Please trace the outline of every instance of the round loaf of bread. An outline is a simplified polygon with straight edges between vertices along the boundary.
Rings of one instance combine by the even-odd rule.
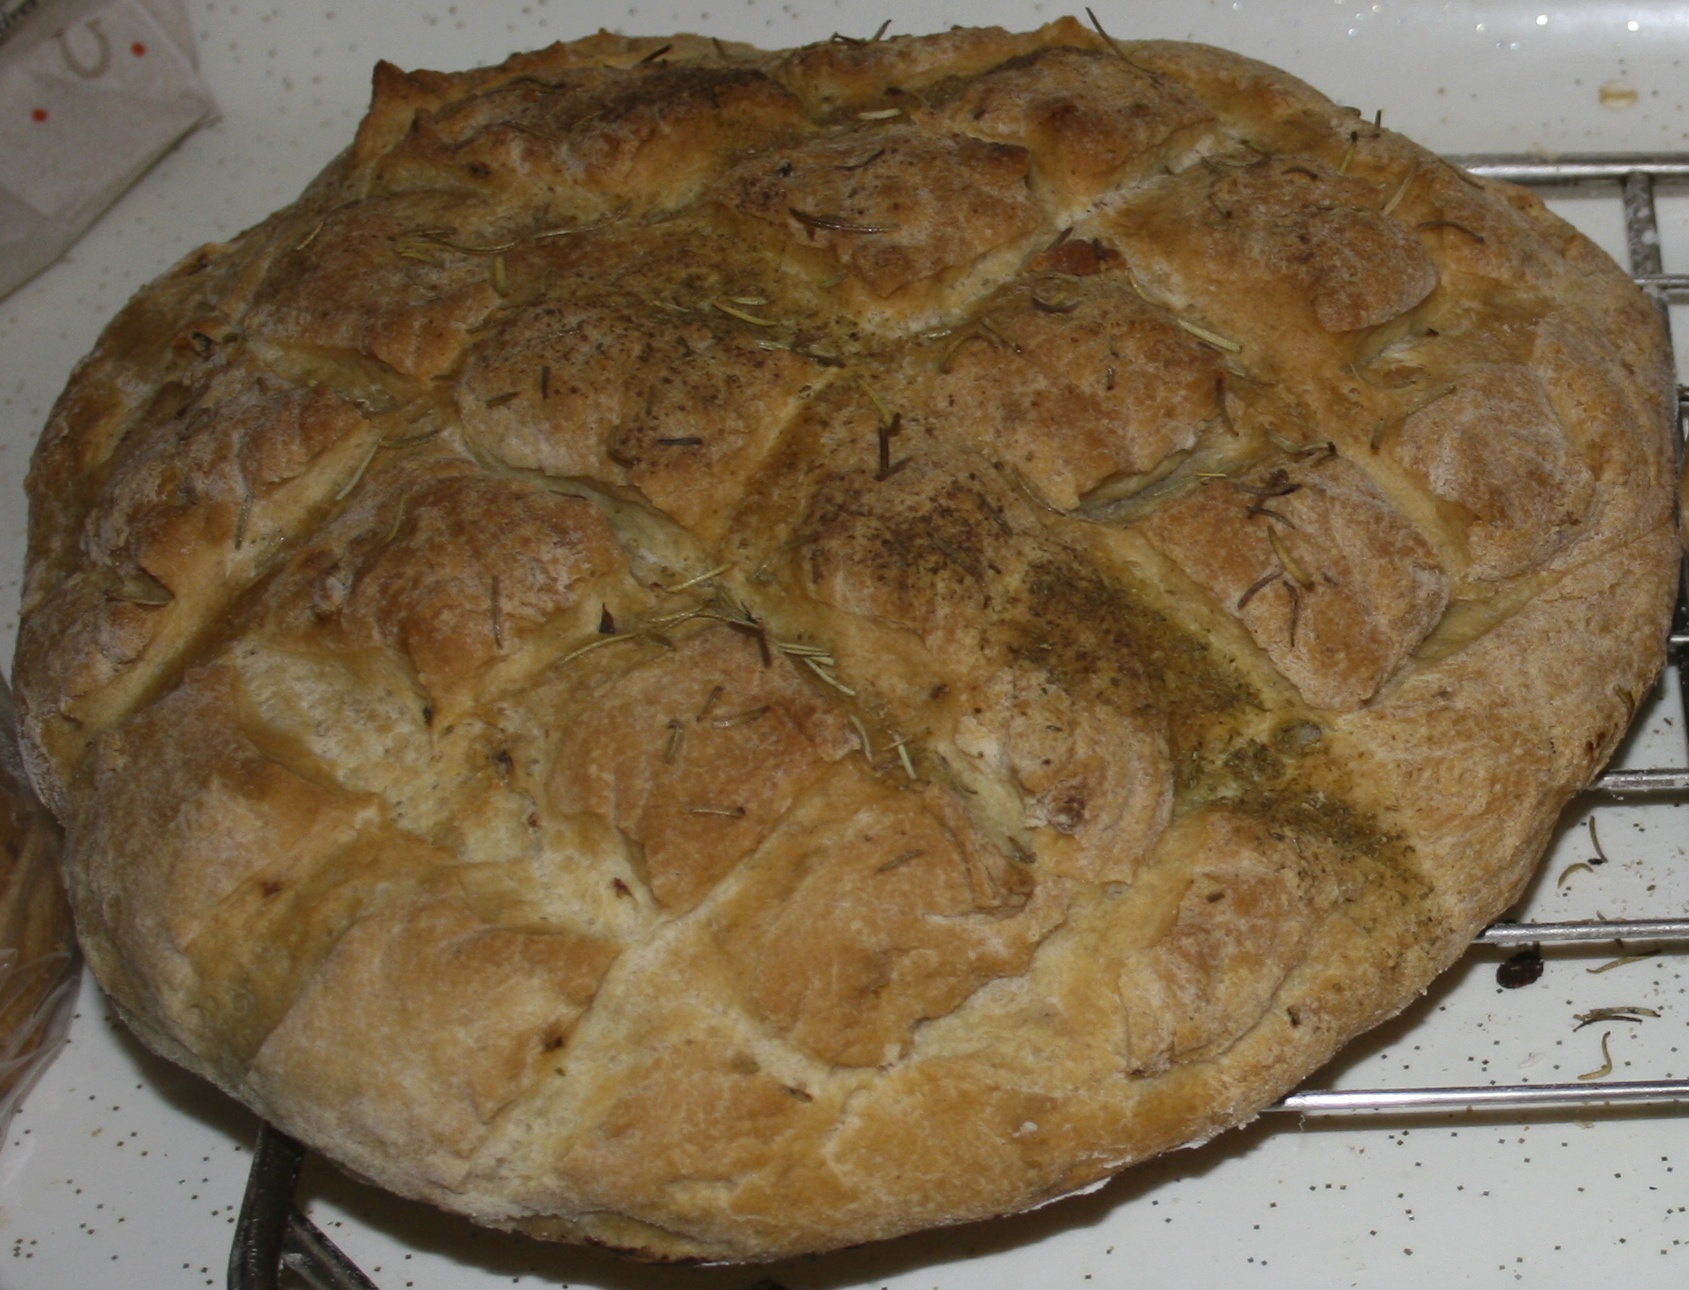
[[[1111,42],[1066,20],[1025,36],[978,29],[768,53],[702,38],[589,38],[458,75],[376,69],[374,103],[353,144],[293,206],[148,286],[107,331],[56,409],[33,466],[30,563],[17,672],[33,777],[66,824],[73,898],[91,965],[139,1035],[363,1177],[497,1226],[665,1257],[748,1261],[840,1246],[1033,1206],[1252,1117],[1360,1031],[1404,1007],[1520,892],[1564,802],[1601,767],[1658,669],[1677,564],[1669,370],[1657,312],[1606,257],[1524,191],[1474,178],[1274,69],[1205,46]]]

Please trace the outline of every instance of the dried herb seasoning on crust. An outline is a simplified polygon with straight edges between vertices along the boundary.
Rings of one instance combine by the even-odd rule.
[[[663,1257],[751,1261],[1023,1209],[1250,1118],[1361,1030],[1398,1011],[1520,892],[1563,802],[1598,771],[1658,668],[1677,561],[1667,359],[1655,311],[1607,259],[1522,190],[1473,178],[1270,67],[1202,46],[1107,42],[1066,20],[1025,36],[984,29],[769,53],[694,37],[585,39],[456,76],[381,68],[358,138],[293,207],[148,286],[110,327],[53,414],[31,475],[32,547],[17,673],[34,778],[67,825],[72,892],[90,962],[140,1035],[361,1175],[495,1225]]]

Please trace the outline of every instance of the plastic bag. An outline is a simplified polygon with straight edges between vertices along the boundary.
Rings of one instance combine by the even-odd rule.
[[[0,0],[0,297],[55,260],[88,225],[184,134],[214,113],[214,103],[198,74],[191,31],[180,0]]]
[[[60,831],[30,790],[20,764],[10,692],[0,680],[0,1142],[18,1104],[63,1044],[75,997],[80,964],[59,868]]]

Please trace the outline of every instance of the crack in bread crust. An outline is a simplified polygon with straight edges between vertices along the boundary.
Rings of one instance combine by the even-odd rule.
[[[455,75],[381,67],[357,140],[290,209],[165,274],[115,319],[51,416],[31,473],[31,551],[15,676],[31,775],[66,827],[70,887],[92,967],[140,1034],[361,1175],[492,1224],[669,1258],[772,1259],[1025,1208],[1251,1117],[1359,1031],[1398,1010],[1521,890],[1561,804],[1600,768],[1656,670],[1677,566],[1669,372],[1655,311],[1618,270],[1526,193],[1466,175],[1268,66],[1203,46],[1110,42],[1066,19],[1024,36],[987,28],[769,53],[706,39],[597,36]]]

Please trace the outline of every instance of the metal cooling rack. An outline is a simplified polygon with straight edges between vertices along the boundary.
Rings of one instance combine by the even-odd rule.
[[[313,1290],[380,1290],[298,1207],[294,1197],[305,1153],[300,1145],[266,1124],[260,1128],[229,1262],[228,1290],[278,1290],[285,1269]],[[1670,336],[1669,300],[1676,294],[1689,301],[1689,275],[1664,272],[1655,200],[1656,183],[1689,184],[1689,154],[1621,154],[1568,155],[1554,160],[1522,155],[1484,154],[1449,158],[1473,174],[1541,187],[1598,186],[1615,190],[1622,201],[1631,276],[1656,304]],[[1399,1116],[1471,1112],[1556,1111],[1576,1115],[1619,1105],[1689,1103],[1689,1079],[1298,1091],[1267,1109],[1301,1115]],[[1474,945],[1529,948],[1551,945],[1609,943],[1621,954],[1689,942],[1689,918],[1495,924],[1475,939]],[[1585,794],[1599,803],[1676,800],[1689,792],[1689,761],[1684,766],[1608,771]],[[1669,637],[1667,666],[1677,672],[1685,731],[1689,733],[1689,568],[1687,564]],[[1677,385],[1681,461],[1689,386]]]

